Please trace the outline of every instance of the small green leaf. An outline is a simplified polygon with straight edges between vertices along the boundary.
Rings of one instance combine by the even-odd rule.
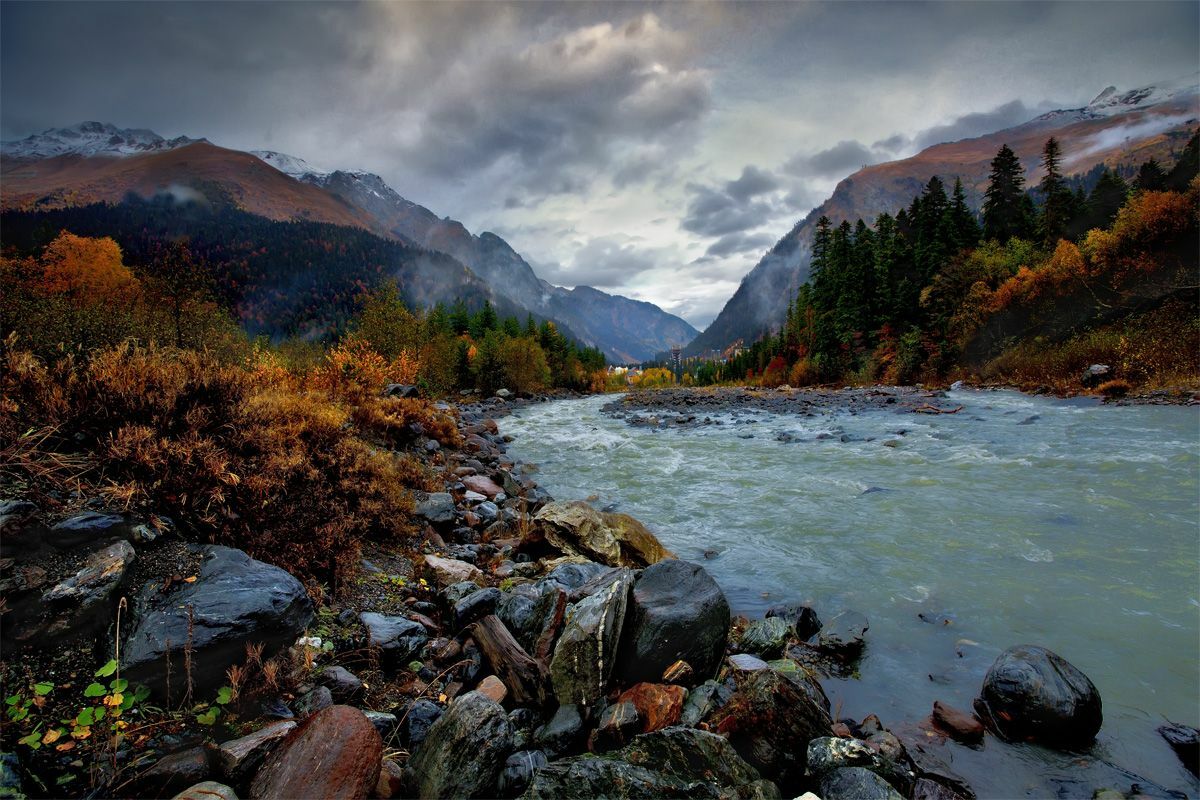
[[[202,714],[198,714],[196,718],[198,722],[204,725],[213,725],[220,714],[220,708],[214,707]]]
[[[94,724],[96,720],[95,713],[95,709],[91,708],[85,708],[79,712],[75,720],[75,724],[81,727],[89,727]]]
[[[11,721],[20,721],[24,719],[28,716],[28,707],[15,707],[9,709],[8,714]]]
[[[109,686],[112,692],[117,693],[123,693],[128,686],[128,681],[124,679],[115,679],[110,682]]]
[[[132,708],[135,703],[135,696],[132,694],[124,694],[120,708],[122,711],[126,711]]]
[[[84,696],[89,698],[102,697],[107,693],[103,685],[94,682],[85,688],[84,692]]]
[[[60,776],[56,780],[56,785],[63,786],[73,781],[78,777],[74,774],[68,773]]]
[[[419,672],[422,668],[424,666],[423,663],[417,660],[409,662],[407,666],[408,670],[415,672]]]
[[[133,695],[135,702],[140,703],[145,700],[150,696],[150,688],[144,685],[136,685]]]
[[[218,692],[216,702],[221,705],[228,704],[232,698],[232,689],[227,686],[220,688]]]
[[[27,746],[34,750],[39,750],[41,746],[41,734],[36,731],[18,740],[18,742]]]
[[[117,666],[117,661],[113,659],[96,671],[95,675],[98,677],[108,677],[115,673]]]
[[[5,699],[5,704],[9,706],[13,706],[17,704],[20,700],[20,694],[15,694]]]
[[[35,684],[34,689],[36,695],[43,696],[51,692],[54,688],[54,684],[49,682],[42,682]]]

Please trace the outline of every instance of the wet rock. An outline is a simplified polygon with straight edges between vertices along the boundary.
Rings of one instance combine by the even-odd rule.
[[[497,785],[497,792],[500,798],[515,798],[525,791],[536,771],[546,766],[548,762],[546,754],[538,750],[526,750],[510,754],[503,767]]]
[[[623,685],[656,681],[669,666],[678,660],[687,661],[693,668],[698,679],[714,675],[720,663],[728,637],[730,614],[728,602],[717,584],[701,566],[669,558],[646,568],[637,579],[630,594],[629,608],[624,625],[616,675]]]
[[[640,736],[621,750],[603,755],[584,755],[552,762],[537,771],[523,797],[529,800],[580,800],[587,798],[717,797],[726,798],[779,798],[778,790],[740,757],[723,737],[693,729],[674,727]]]
[[[937,727],[946,732],[957,741],[967,744],[977,743],[983,739],[985,729],[982,723],[971,714],[955,708],[936,700],[933,705],[932,720]]]
[[[396,731],[398,720],[395,714],[371,710],[363,710],[363,713],[380,734],[385,741]]]
[[[729,703],[710,719],[710,728],[727,736],[738,752],[765,777],[778,783],[783,792],[792,796],[797,794],[805,771],[807,747],[811,740],[830,735],[833,722],[827,711],[787,678],[772,670],[767,669],[749,673],[738,682],[737,690]]]
[[[364,691],[364,685],[361,679],[341,666],[334,665],[325,668],[320,675],[320,682],[329,689],[332,694],[332,698],[340,702],[352,701],[360,698]]]
[[[493,498],[497,495],[503,493],[504,489],[489,478],[481,475],[470,475],[462,478],[462,482],[467,489],[478,493],[489,499]]]
[[[381,648],[385,666],[391,670],[406,664],[418,653],[428,640],[428,635],[424,626],[417,622],[404,617],[383,615],[375,612],[364,612],[359,615],[362,623],[366,629],[370,646]]]
[[[815,644],[819,649],[844,657],[852,657],[860,653],[864,645],[866,632],[869,628],[869,622],[865,616],[855,611],[846,611],[837,615],[824,626],[816,637]]]
[[[534,745],[544,751],[552,758],[564,755],[576,748],[582,737],[584,730],[584,724],[578,705],[560,705],[548,722],[534,733]]]
[[[496,522],[500,514],[500,510],[494,502],[486,501],[475,507],[474,512],[480,520],[482,525],[490,525]]]
[[[1168,723],[1157,728],[1158,732],[1172,748],[1187,769],[1196,775],[1200,766],[1200,730],[1180,723]]]
[[[833,770],[823,775],[819,783],[822,800],[904,800],[903,796],[898,793],[881,777],[862,767],[847,767]]]
[[[433,701],[425,699],[420,699],[413,702],[403,719],[403,734],[410,750],[413,750],[424,741],[429,731],[436,722],[444,713],[444,709]]]
[[[802,641],[806,641],[820,631],[822,624],[814,609],[809,606],[800,604],[773,605],[766,613],[766,617],[778,617],[783,619],[791,625],[796,636]]]
[[[694,681],[694,670],[686,661],[678,660],[668,667],[664,672],[662,678],[664,683],[686,686],[691,686]]]
[[[203,562],[195,583],[181,583],[164,593],[157,582],[146,585],[134,603],[130,632],[122,650],[122,675],[132,683],[143,683],[161,694],[165,689],[165,662],[169,649],[174,675],[183,675],[183,650],[190,640],[192,653],[191,672],[195,692],[201,696],[224,684],[227,667],[243,663],[247,644],[263,644],[265,658],[271,657],[282,646],[296,641],[313,619],[313,606],[302,585],[286,571],[251,558],[242,551],[220,546],[202,547]]]
[[[476,582],[482,579],[482,572],[475,566],[463,561],[430,555],[425,555],[425,563],[433,572],[438,585],[444,587],[461,582]]]
[[[460,629],[485,616],[494,612],[503,595],[499,589],[493,587],[475,591],[454,604],[454,617],[456,626]]]
[[[639,683],[627,690],[619,696],[618,703],[629,702],[634,706],[641,721],[640,733],[648,733],[677,724],[680,720],[683,706],[687,693],[682,687],[648,683]]]
[[[467,797],[494,796],[499,773],[511,751],[512,732],[510,723],[502,707],[478,692],[471,692],[456,699],[430,730],[425,740],[414,753],[409,764],[420,798]]]
[[[638,521],[624,514],[605,514],[582,502],[551,502],[542,507],[534,516],[532,537],[546,542],[567,555],[581,556],[608,566],[644,566],[669,554],[653,534]]]
[[[463,599],[480,590],[480,586],[473,581],[461,581],[445,587],[440,593],[441,598],[452,607]]]
[[[329,798],[366,798],[377,784],[383,751],[383,745],[379,733],[360,710],[347,706],[334,706],[322,710],[307,719],[268,757],[250,786],[251,799],[316,797]]]
[[[770,665],[759,657],[749,654],[740,653],[729,656],[727,660],[732,669],[739,672],[750,672],[769,669]]]
[[[786,645],[792,628],[784,619],[777,617],[768,617],[751,624],[743,633],[739,643],[742,650],[755,655],[767,657],[779,655]]]
[[[116,590],[121,586],[128,569],[136,559],[134,548],[126,541],[120,540],[91,553],[82,568],[73,575],[56,584],[41,595],[41,602],[46,616],[17,635],[19,639],[42,635],[67,636],[108,623]]]
[[[496,676],[490,675],[480,682],[475,690],[494,702],[502,705],[508,694],[508,690],[504,683]]]
[[[415,505],[414,514],[435,525],[446,525],[454,522],[455,512],[455,504],[452,495],[446,492],[428,493],[418,499]]]
[[[192,786],[175,795],[174,800],[238,800],[237,794],[230,786],[214,781],[203,781]]]
[[[214,772],[215,760],[214,748],[202,745],[166,756],[138,776],[129,789],[132,796],[167,797],[175,795],[196,784],[208,780]]]
[[[309,716],[334,705],[333,695],[327,686],[318,686],[303,694],[293,704],[297,717],[302,718]]]
[[[419,396],[419,391],[418,387],[408,384],[391,383],[386,386],[383,391],[383,396],[387,397],[408,398],[414,398]]]
[[[964,797],[941,783],[922,777],[916,781],[912,795],[912,800],[965,800]]]
[[[823,737],[810,741],[807,751],[807,771],[810,776],[821,777],[834,770],[850,767],[862,767],[878,775],[898,791],[907,795],[915,784],[918,775],[909,767],[902,751],[896,758],[889,757],[866,741],[850,738]]]
[[[496,613],[526,652],[533,652],[549,620],[551,614],[557,602],[557,596],[563,592],[554,584],[539,582],[538,584],[518,586],[511,592],[505,594],[497,604]]]
[[[297,726],[296,722],[288,720],[268,724],[257,731],[246,736],[223,743],[219,748],[218,757],[222,774],[230,783],[240,784],[252,777],[259,768],[267,755],[275,749]]]
[[[0,535],[8,536],[15,533],[33,518],[39,511],[37,505],[27,500],[12,499],[0,501]]]
[[[976,701],[976,710],[987,724],[1003,737],[1012,740],[1032,740],[1053,748],[1071,748],[1086,745],[1094,739],[1102,724],[1102,703],[1097,689],[1087,676],[1064,659],[1046,648],[1029,645],[1020,645],[1004,651],[996,660],[985,677],[980,697]]]
[[[613,576],[608,587],[582,600],[568,609],[566,623],[555,647],[550,665],[551,682],[555,696],[561,705],[576,704],[591,708],[604,696],[609,676],[616,660],[618,644],[621,640],[632,576],[627,569]]]
[[[642,721],[633,703],[626,700],[619,701],[607,707],[600,716],[597,727],[588,738],[588,749],[594,752],[604,752],[624,746],[636,735],[642,732]]]
[[[681,714],[680,724],[687,727],[696,727],[703,720],[714,714],[726,705],[733,696],[734,690],[725,684],[719,684],[715,681],[711,680],[695,688],[687,694]]]
[[[674,557],[645,525],[630,515],[622,513],[602,512],[601,517],[608,526],[619,543],[624,563],[633,566],[644,566],[656,563],[665,559]]]
[[[124,515],[87,511],[63,520],[53,526],[47,539],[53,546],[63,549],[70,549],[86,543],[98,542],[117,537],[124,538],[129,535],[132,526]]]

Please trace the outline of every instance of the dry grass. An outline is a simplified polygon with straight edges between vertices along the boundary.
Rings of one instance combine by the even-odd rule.
[[[335,590],[357,569],[361,541],[367,537],[389,540],[410,535],[411,488],[428,489],[430,478],[420,463],[378,444],[400,444],[418,421],[428,434],[451,445],[458,435],[453,418],[418,400],[393,400],[364,395],[357,405],[342,397],[304,387],[307,381],[259,358],[249,368],[223,363],[203,352],[127,345],[95,352],[90,358],[65,356],[46,364],[9,340],[0,354],[0,474],[6,481],[50,485],[73,481],[88,495],[102,493],[120,507],[170,514],[197,537],[242,548],[255,557],[285,565],[314,589],[322,582]]]

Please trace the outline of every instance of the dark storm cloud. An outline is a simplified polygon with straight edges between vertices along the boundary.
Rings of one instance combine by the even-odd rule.
[[[746,202],[731,195],[723,189],[692,184],[688,187],[693,196],[687,207],[686,213],[680,224],[683,229],[697,234],[715,237],[759,227],[772,215],[773,209],[770,203],[759,201]]]
[[[726,184],[725,189],[726,193],[735,199],[743,201],[753,197],[773,191],[779,187],[779,181],[769,173],[753,165],[747,165],[739,178]]]
[[[798,154],[785,163],[783,167],[784,171],[790,174],[803,177],[839,178],[857,170],[863,166],[881,161],[884,155],[854,140],[842,140],[831,147],[811,154]]]
[[[760,252],[774,243],[775,239],[772,235],[764,233],[753,234],[734,233],[723,236],[707,248],[705,255],[713,257],[722,258],[741,253]]]

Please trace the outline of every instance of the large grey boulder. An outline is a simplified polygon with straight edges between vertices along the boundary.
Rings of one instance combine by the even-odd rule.
[[[405,665],[417,655],[428,640],[428,633],[420,623],[405,617],[385,615],[374,612],[362,612],[359,619],[367,630],[370,646],[381,648],[385,668],[393,669]]]
[[[284,570],[251,558],[240,550],[219,546],[202,547],[202,562],[196,582],[177,584],[165,592],[157,581],[145,585],[135,601],[129,632],[122,648],[122,676],[132,683],[143,683],[160,694],[165,691],[168,652],[175,683],[172,691],[183,691],[185,647],[191,649],[191,678],[195,693],[202,697],[224,684],[227,667],[244,662],[247,644],[264,644],[264,657],[271,657],[280,647],[291,644],[305,631],[313,617],[313,606],[301,583]]]
[[[820,779],[821,797],[825,800],[904,800],[903,796],[897,792],[881,777],[862,767],[842,767],[826,773]]]
[[[637,737],[621,750],[602,755],[588,754],[552,762],[537,771],[523,797],[529,800],[571,800],[600,797],[614,798],[710,797],[717,798],[779,798],[778,788],[761,778],[760,774],[740,756],[723,737],[708,732],[682,727],[672,727]]]
[[[697,680],[707,679],[716,673],[725,650],[730,623],[729,605],[721,589],[706,571],[698,565],[668,558],[643,570],[633,587],[623,633],[616,676],[622,685],[659,681],[665,670],[678,660],[686,661],[693,669]]]
[[[1021,645],[1007,649],[1000,655],[986,674],[980,695],[975,704],[976,710],[985,722],[1003,737],[1014,740],[1033,740],[1050,747],[1068,749],[1086,745],[1093,741],[1102,724],[1102,703],[1098,690],[1086,675],[1064,659],[1046,648],[1030,645]]]
[[[498,704],[478,692],[471,692],[456,699],[432,727],[422,744],[417,748],[408,765],[421,800],[454,797],[496,797],[497,778],[512,749],[512,727],[504,709]]]
[[[555,647],[550,667],[551,680],[554,693],[560,705],[576,704],[591,708],[605,695],[609,676],[616,661],[632,578],[630,570],[622,570],[613,576],[609,585],[568,608],[566,623]]]

